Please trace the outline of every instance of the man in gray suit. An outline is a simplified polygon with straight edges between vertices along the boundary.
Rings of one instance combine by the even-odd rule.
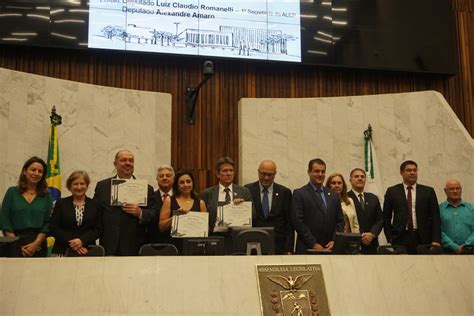
[[[221,205],[232,203],[237,204],[246,201],[252,201],[251,194],[247,188],[233,183],[235,175],[235,163],[231,158],[226,157],[218,159],[215,168],[216,175],[219,179],[219,184],[215,186],[206,189],[201,193],[201,198],[206,204],[207,209],[209,213],[209,221],[210,231],[211,233],[216,223],[217,211],[217,207]]]

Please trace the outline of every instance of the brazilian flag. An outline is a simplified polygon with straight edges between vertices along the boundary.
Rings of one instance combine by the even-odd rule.
[[[47,163],[47,174],[46,179],[48,186],[49,191],[52,197],[53,203],[60,199],[61,195],[61,180],[60,165],[59,154],[58,139],[57,126],[61,125],[62,121],[61,116],[56,113],[55,105],[53,107],[51,112],[50,121],[51,121]]]

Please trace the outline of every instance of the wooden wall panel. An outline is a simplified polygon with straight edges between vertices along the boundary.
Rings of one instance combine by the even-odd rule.
[[[436,90],[443,94],[469,132],[474,136],[474,111],[473,106],[474,94],[474,31],[473,0],[453,0],[455,15],[458,44],[459,74],[451,77],[435,75],[366,70],[356,70],[311,66],[272,64],[257,62],[222,60],[214,60],[216,74],[201,90],[198,98],[195,125],[190,127],[184,122],[185,108],[185,90],[187,85],[195,85],[201,80],[201,70],[204,59],[180,56],[176,57],[104,51],[85,51],[14,46],[0,46],[0,67],[63,79],[114,87],[171,93],[173,97],[172,132],[172,164],[179,168],[194,168],[199,175],[206,175],[206,181],[199,180],[200,188],[217,183],[212,171],[215,161],[220,157],[226,155],[233,157],[238,162],[238,139],[237,102],[244,97],[273,97],[277,98],[304,97],[323,97]]]

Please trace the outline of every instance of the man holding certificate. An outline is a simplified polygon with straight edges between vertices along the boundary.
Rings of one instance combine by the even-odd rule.
[[[201,197],[206,204],[209,215],[210,232],[212,232],[217,220],[219,219],[218,214],[218,206],[222,206],[230,204],[237,205],[243,202],[252,202],[251,192],[245,187],[233,183],[235,174],[235,163],[230,157],[223,157],[218,160],[215,168],[216,174],[219,179],[219,184],[215,186],[205,189],[202,193]],[[251,215],[253,219],[255,213],[252,206]],[[251,218],[246,220],[247,221],[250,227],[251,225]],[[242,226],[242,222],[237,225],[232,226]]]
[[[155,218],[153,188],[145,182],[141,180],[136,180],[133,175],[134,169],[134,156],[129,150],[121,150],[115,155],[114,164],[117,173],[116,176],[98,182],[95,189],[94,199],[98,206],[99,213],[102,217],[102,231],[100,239],[100,243],[105,249],[106,255],[129,256],[138,255],[139,248],[144,242],[146,224]]]

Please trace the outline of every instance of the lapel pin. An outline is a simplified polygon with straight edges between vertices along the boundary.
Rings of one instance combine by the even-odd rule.
[[[332,193],[328,192],[328,196],[332,195],[330,194]]]
[[[280,194],[276,193],[274,194],[277,196]]]

